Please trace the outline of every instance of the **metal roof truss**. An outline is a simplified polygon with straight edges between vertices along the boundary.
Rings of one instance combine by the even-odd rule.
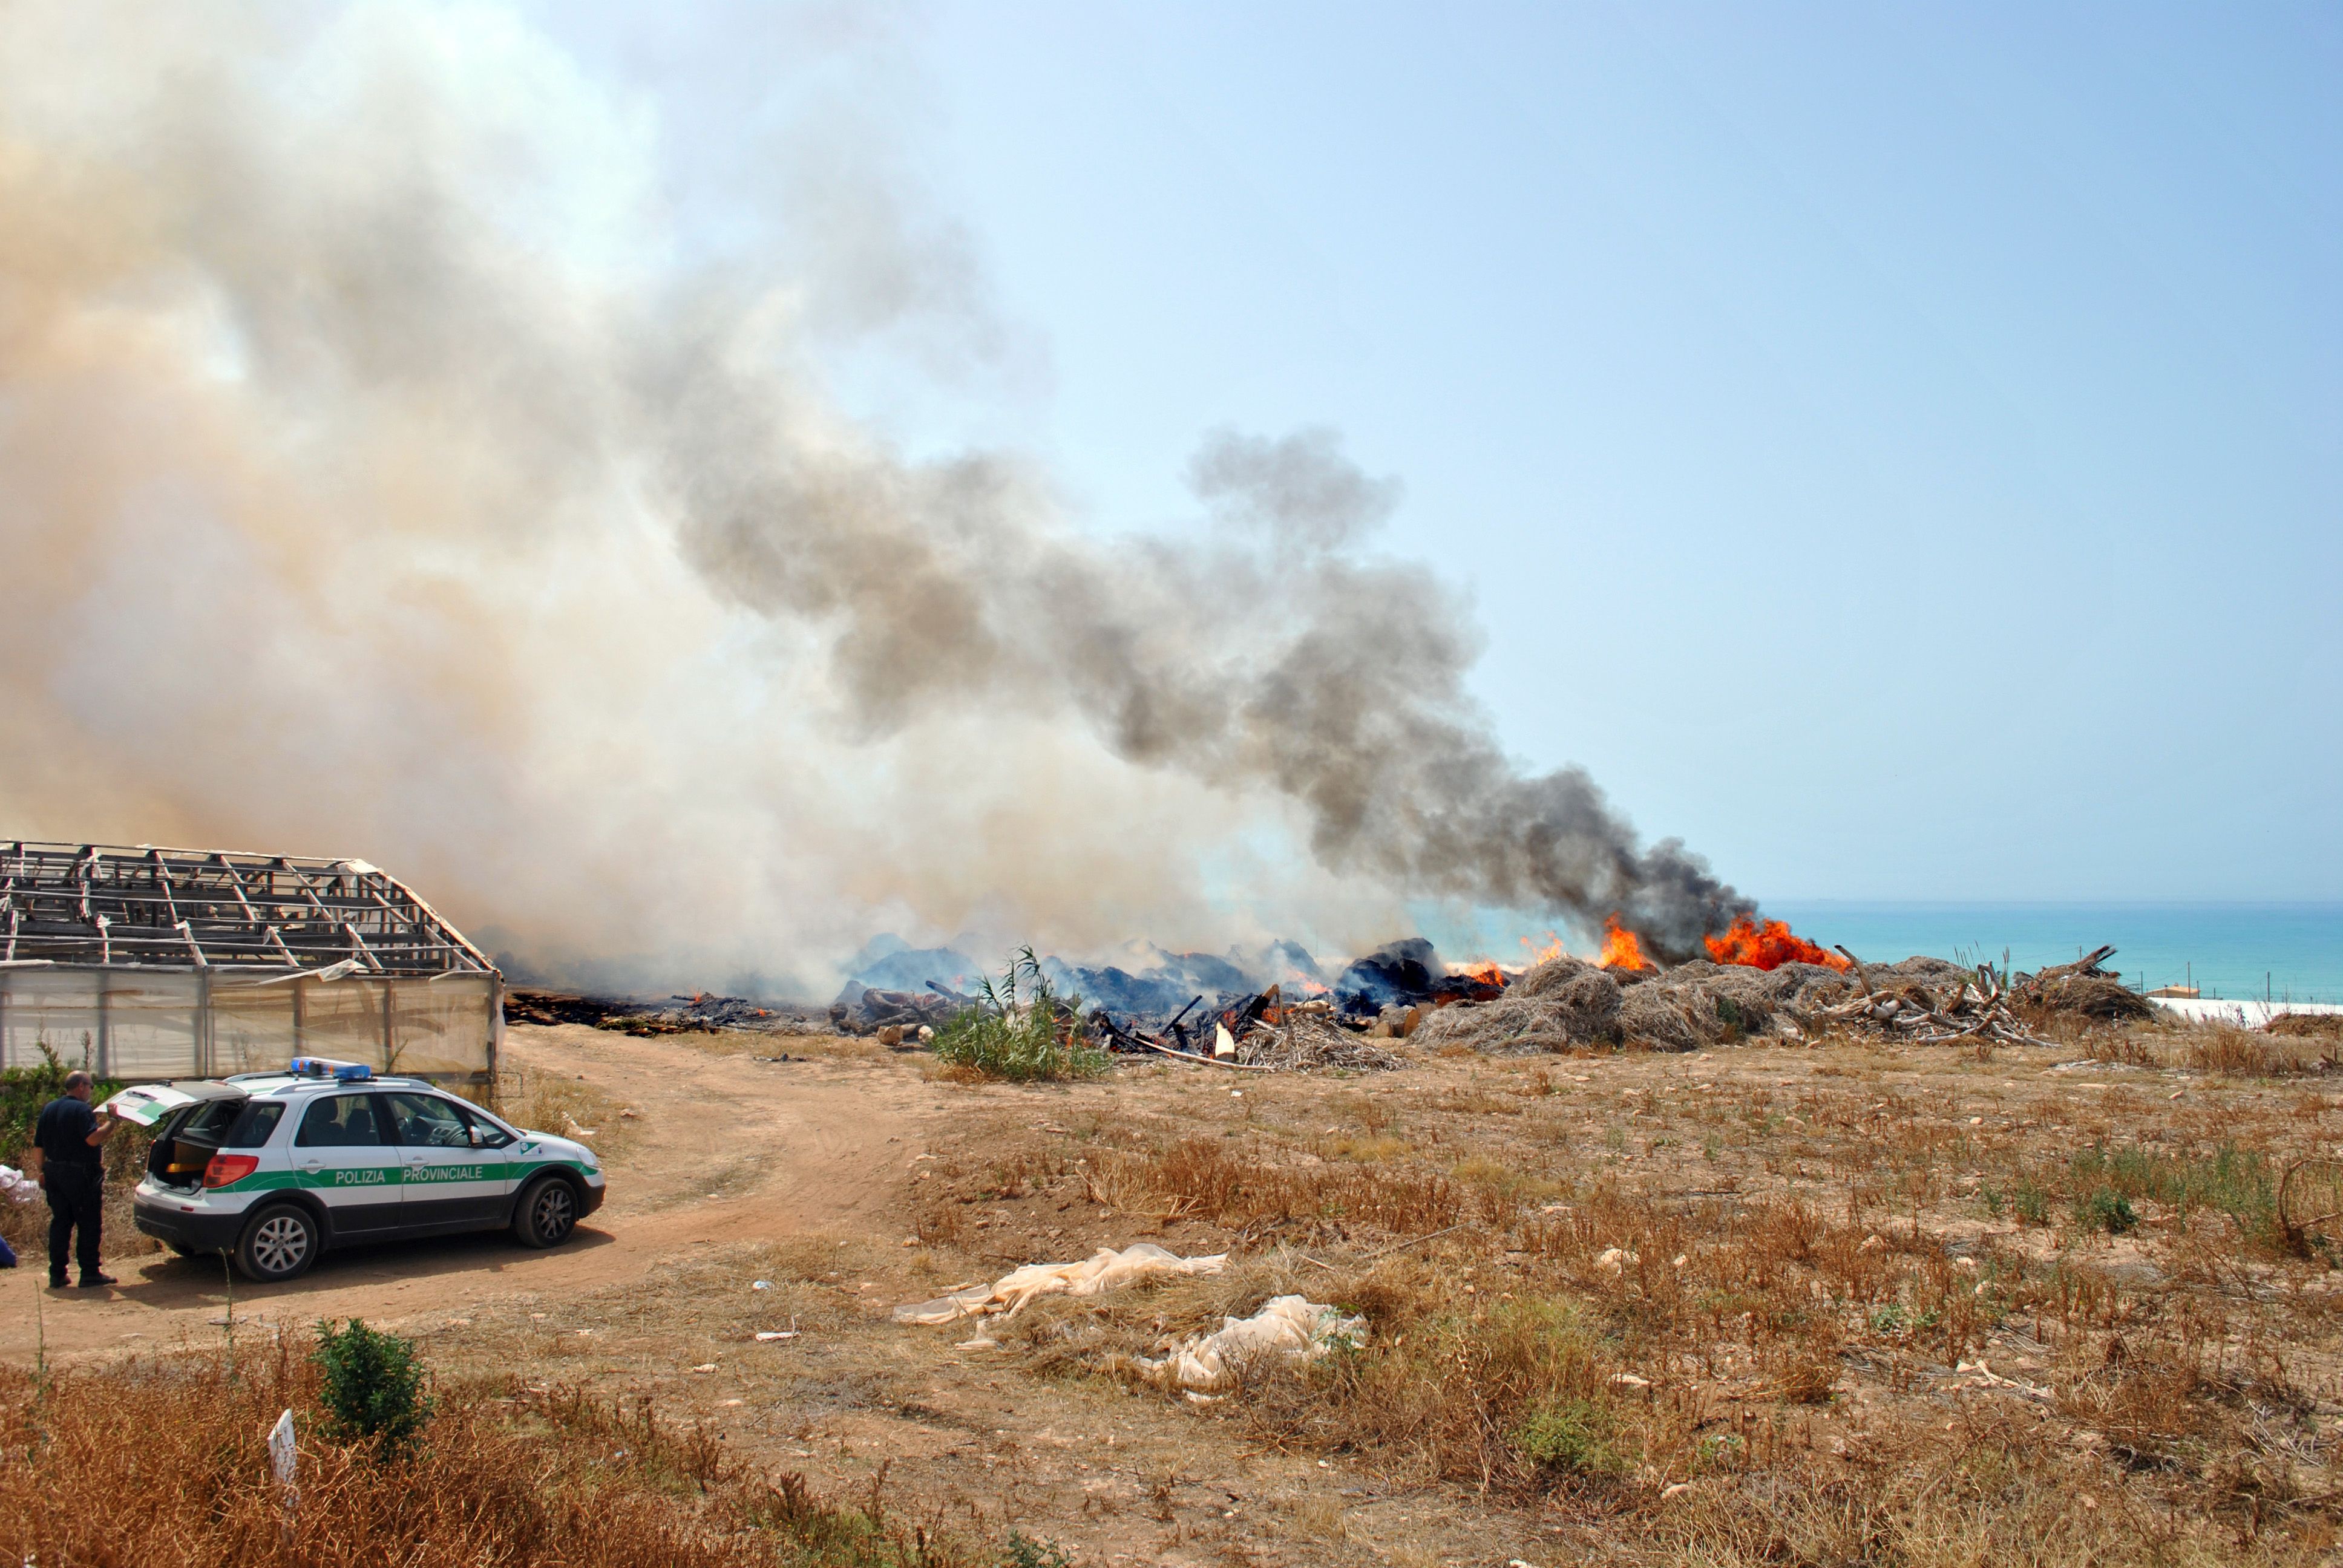
[[[116,967],[321,969],[353,959],[368,972],[404,976],[495,972],[489,960],[397,879],[360,859],[331,860],[224,851],[0,841],[0,963],[40,962]]]

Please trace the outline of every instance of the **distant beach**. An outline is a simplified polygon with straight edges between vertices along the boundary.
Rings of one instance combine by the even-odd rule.
[[[1946,903],[1795,900],[1766,903],[1765,911],[1825,945],[1843,944],[1866,961],[1889,961],[1917,954],[2002,964],[2005,956],[2019,970],[2068,961],[2105,942],[2118,949],[2108,967],[2148,989],[2195,984],[2206,998],[2343,1002],[2343,903]]]

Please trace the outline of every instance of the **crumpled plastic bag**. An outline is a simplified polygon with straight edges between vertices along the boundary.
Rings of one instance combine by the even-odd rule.
[[[31,1203],[40,1199],[42,1195],[39,1183],[24,1172],[5,1164],[0,1164],[0,1196],[20,1204]]]
[[[940,1326],[963,1317],[989,1314],[1013,1315],[1038,1296],[1060,1292],[1081,1296],[1099,1294],[1149,1277],[1164,1274],[1190,1275],[1219,1273],[1225,1263],[1226,1254],[1183,1258],[1160,1246],[1143,1241],[1119,1251],[1104,1247],[1090,1258],[1077,1262],[1028,1264],[990,1284],[978,1284],[928,1302],[898,1305],[893,1311],[894,1322]]]
[[[1191,1391],[1212,1391],[1229,1384],[1237,1370],[1270,1360],[1295,1363],[1314,1360],[1334,1348],[1357,1348],[1364,1343],[1368,1326],[1364,1316],[1344,1316],[1334,1306],[1312,1302],[1299,1294],[1273,1297],[1252,1318],[1225,1318],[1222,1328],[1211,1335],[1194,1337],[1172,1354],[1153,1362],[1141,1357],[1136,1363],[1150,1381]]]

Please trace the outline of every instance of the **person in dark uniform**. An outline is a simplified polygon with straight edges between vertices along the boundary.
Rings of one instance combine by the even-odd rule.
[[[65,1079],[65,1094],[44,1106],[35,1125],[35,1142],[43,1154],[42,1182],[52,1214],[48,1238],[51,1289],[66,1288],[68,1248],[78,1230],[79,1287],[96,1288],[116,1282],[100,1271],[103,1145],[120,1122],[110,1114],[102,1120],[89,1104],[94,1082],[88,1071],[74,1070]]]

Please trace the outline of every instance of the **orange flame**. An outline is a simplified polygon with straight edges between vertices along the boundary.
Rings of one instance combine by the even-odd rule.
[[[1720,964],[1739,965],[1770,970],[1785,962],[1795,961],[1825,965],[1838,970],[1850,967],[1846,959],[1794,934],[1785,921],[1768,920],[1759,923],[1747,915],[1739,916],[1725,934],[1704,939],[1711,959]]]
[[[1456,966],[1453,972],[1459,976],[1470,978],[1487,985],[1501,988],[1507,984],[1508,978],[1497,961],[1491,960]]]
[[[1547,946],[1531,951],[1525,963],[1530,967],[1568,956],[1565,947],[1557,934],[1550,930],[1547,934]],[[1520,940],[1523,949],[1532,949],[1532,939],[1523,936]]]
[[[1597,961],[1602,967],[1643,970],[1652,967],[1644,956],[1638,937],[1621,924],[1615,913],[1605,919],[1604,948]]]

